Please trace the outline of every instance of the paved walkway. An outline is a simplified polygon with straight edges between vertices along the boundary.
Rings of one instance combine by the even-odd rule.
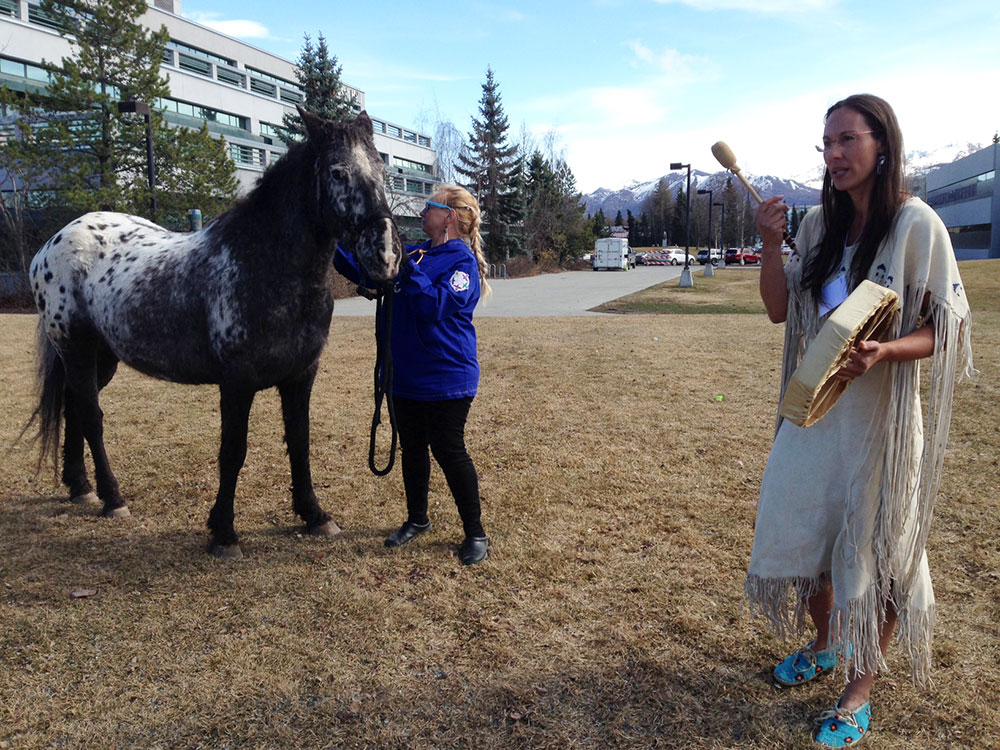
[[[494,279],[489,281],[494,293],[486,302],[481,301],[475,312],[475,317],[534,317],[602,315],[588,310],[603,303],[680,276],[682,266],[641,266],[626,272],[616,271],[574,271],[515,279]],[[334,316],[374,316],[374,302],[358,297],[335,301]],[[692,265],[692,271],[699,267]]]

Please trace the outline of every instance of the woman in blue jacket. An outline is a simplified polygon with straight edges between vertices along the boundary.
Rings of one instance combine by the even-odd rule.
[[[490,294],[485,278],[487,266],[481,248],[479,203],[462,187],[446,185],[438,189],[421,213],[423,231],[430,239],[424,243],[407,246],[410,262],[405,264],[396,280],[391,336],[393,364],[393,392],[408,516],[406,521],[384,541],[387,547],[403,546],[432,527],[427,511],[430,468],[429,450],[442,469],[461,516],[466,537],[456,554],[464,565],[478,564],[488,556],[488,541],[481,522],[477,472],[465,446],[464,434],[467,417],[478,386],[479,370],[473,312],[482,294]],[[338,249],[334,261],[335,269],[355,283],[372,286],[350,254]]]

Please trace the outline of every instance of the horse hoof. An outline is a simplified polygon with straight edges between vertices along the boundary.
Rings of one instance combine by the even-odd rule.
[[[218,559],[230,560],[241,559],[243,556],[242,550],[238,544],[234,544],[226,546],[215,544],[210,549],[210,554],[214,557]]]
[[[105,518],[114,519],[126,518],[131,516],[130,509],[126,506],[122,506],[110,509],[102,512],[102,516]]]
[[[99,502],[99,498],[94,491],[90,491],[90,492],[72,497],[69,501],[74,504],[81,505],[95,503]]]
[[[334,521],[330,520],[318,526],[306,530],[309,535],[331,537],[339,534],[343,531]]]

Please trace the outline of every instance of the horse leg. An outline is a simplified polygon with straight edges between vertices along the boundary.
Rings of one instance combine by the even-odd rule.
[[[84,435],[72,391],[67,388],[64,407],[65,427],[65,437],[63,449],[63,462],[62,481],[69,489],[71,502],[80,504],[99,501],[87,476],[84,460]],[[116,371],[118,361],[110,351],[105,349],[98,355],[97,370],[97,379],[98,391],[108,384]]]
[[[340,533],[341,529],[318,504],[311,479],[309,412],[311,392],[317,369],[316,363],[301,375],[278,384],[278,388],[281,398],[286,442],[290,463],[292,478],[293,510],[305,521],[307,533],[326,536],[332,536]]]
[[[98,360],[92,349],[86,352],[76,351],[64,356],[67,378],[67,403],[74,413],[70,415],[67,411],[67,446],[70,470],[75,471],[74,466],[82,467],[82,445],[75,435],[78,428],[90,448],[95,467],[95,474],[98,496],[104,503],[101,515],[107,518],[127,517],[131,514],[120,494],[118,483],[110,467],[103,439],[103,413],[100,409],[98,395],[99,389]],[[77,462],[77,446],[81,458]],[[70,475],[75,481],[78,476]]]
[[[84,436],[72,391],[67,388],[64,404],[65,436],[63,447],[63,458],[62,481],[69,490],[71,502],[79,504],[97,502],[98,498],[87,476],[84,460]]]
[[[240,558],[242,554],[235,531],[233,503],[238,476],[246,457],[249,413],[255,396],[254,390],[234,385],[220,384],[221,440],[219,455],[219,469],[220,479],[216,501],[210,513],[207,525],[211,533],[209,551],[213,556],[221,558]]]

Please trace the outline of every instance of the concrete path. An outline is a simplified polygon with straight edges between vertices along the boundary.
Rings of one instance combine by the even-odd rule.
[[[481,301],[475,312],[475,317],[532,317],[601,315],[588,310],[603,303],[680,276],[682,266],[641,266],[626,272],[616,271],[574,271],[509,280],[495,279],[489,281],[494,293],[486,302]],[[335,301],[334,316],[374,316],[374,302],[359,297]],[[699,267],[692,265],[692,271]]]

